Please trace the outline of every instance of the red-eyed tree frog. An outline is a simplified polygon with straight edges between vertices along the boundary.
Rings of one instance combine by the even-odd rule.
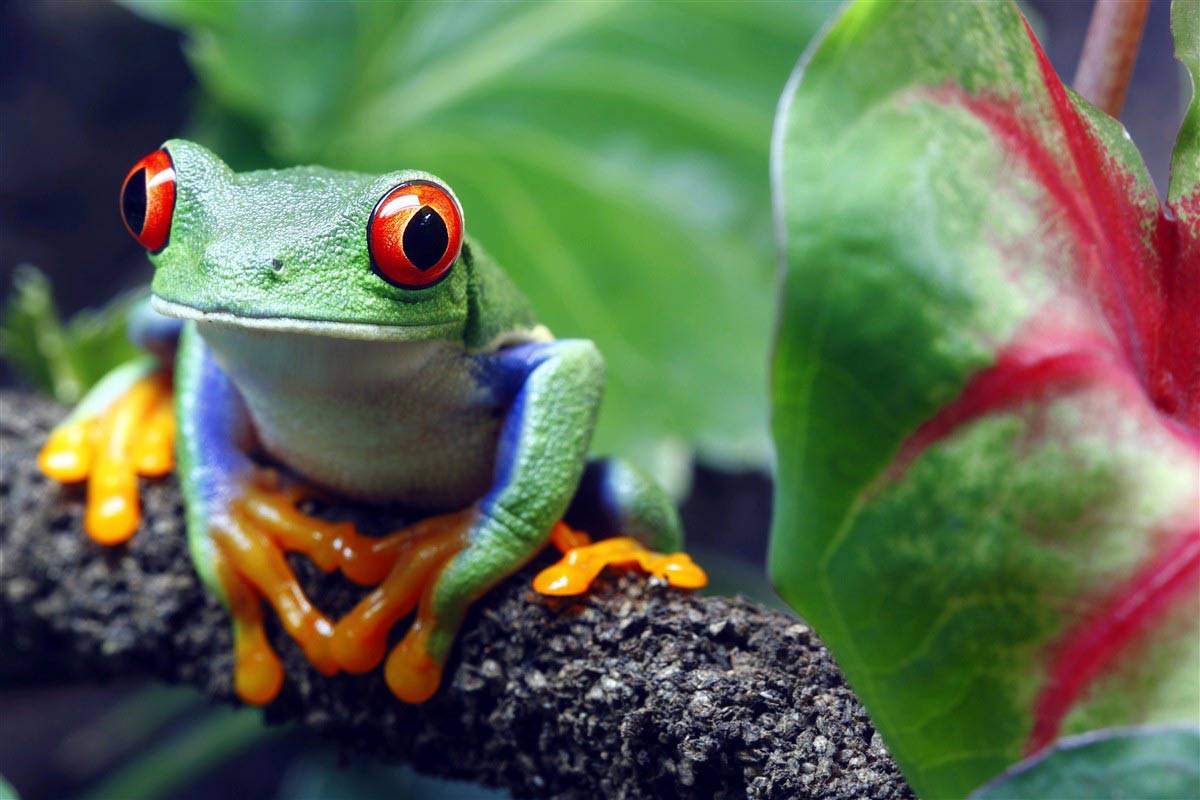
[[[138,476],[164,475],[178,465],[192,559],[204,583],[230,610],[235,634],[237,694],[249,704],[267,704],[280,689],[284,669],[264,634],[264,598],[320,673],[367,672],[385,660],[386,682],[400,700],[419,703],[436,692],[454,637],[468,605],[552,541],[565,557],[534,580],[539,592],[579,594],[607,563],[636,563],[680,586],[702,586],[705,574],[682,552],[680,520],[670,499],[654,482],[626,462],[587,457],[604,383],[604,361],[590,340],[554,340],[504,273],[465,233],[463,210],[449,186],[427,173],[404,170],[377,176],[310,167],[235,173],[211,152],[189,141],[171,140],[133,166],[120,193],[123,221],[155,266],[149,299],[130,316],[130,335],[148,354],[109,373],[52,433],[38,460],[45,475],[63,481],[87,481],[86,531],[99,543],[116,544],[129,538],[139,525]],[[398,503],[429,516],[384,538],[361,535],[350,525],[308,517],[296,505],[315,490],[366,503]],[[291,550],[372,590],[343,619],[331,620],[308,600],[283,555]],[[415,609],[417,614],[402,641],[386,654],[388,631]],[[621,535],[592,544],[589,535]]]

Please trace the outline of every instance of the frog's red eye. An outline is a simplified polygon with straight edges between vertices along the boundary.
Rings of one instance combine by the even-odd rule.
[[[153,253],[161,251],[167,245],[176,199],[176,180],[173,164],[168,153],[161,149],[146,156],[133,166],[126,178],[121,191],[121,211],[124,222],[131,235],[144,247]]]
[[[372,268],[383,279],[398,287],[412,289],[431,286],[448,275],[461,250],[463,231],[462,214],[457,202],[446,188],[427,180],[413,180],[398,185],[385,194],[375,206],[368,223],[368,247]]]

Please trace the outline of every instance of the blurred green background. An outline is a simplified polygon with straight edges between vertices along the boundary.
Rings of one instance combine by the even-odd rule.
[[[149,264],[117,220],[117,190],[129,166],[168,137],[185,134],[211,147],[237,170],[308,163],[375,172],[414,166],[446,178],[462,198],[468,227],[528,293],[542,318],[558,335],[592,337],[606,354],[610,378],[596,449],[632,457],[655,471],[682,496],[691,548],[717,579],[715,589],[770,597],[761,577],[770,504],[766,369],[774,308],[768,146],[776,101],[803,47],[834,8],[834,2],[319,3],[247,2],[96,3],[20,0],[0,5],[0,292],[9,297],[17,265],[34,263],[45,272],[64,318],[146,281]],[[0,736],[0,769],[27,799],[79,796],[433,797],[497,796],[378,766],[338,772],[326,745],[295,732],[262,729],[257,712],[212,710],[187,691],[129,686],[41,690],[2,686],[0,718],[24,736]],[[1161,186],[1178,109],[1161,107],[1179,92],[1138,88],[1180,80],[1167,46],[1143,49],[1125,117]],[[93,316],[57,332],[60,363],[39,377],[66,398],[93,378],[120,329],[108,318]],[[1034,22],[1060,71],[1071,75],[1091,3],[1032,3]],[[50,319],[48,290],[27,275],[19,314]],[[3,382],[46,330],[27,326],[22,341],[9,340]],[[1165,4],[1154,4],[1146,41],[1169,44]]]

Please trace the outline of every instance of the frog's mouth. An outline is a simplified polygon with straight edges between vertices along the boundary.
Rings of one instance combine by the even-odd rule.
[[[169,317],[196,321],[200,323],[268,332],[312,335],[333,338],[373,341],[415,341],[450,337],[461,332],[465,319],[410,325],[336,321],[277,316],[269,317],[246,316],[223,310],[207,311],[151,295],[151,306],[157,312]]]

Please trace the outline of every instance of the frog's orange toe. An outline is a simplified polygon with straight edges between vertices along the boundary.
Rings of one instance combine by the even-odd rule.
[[[91,440],[94,421],[89,419],[68,422],[53,430],[38,456],[38,465],[41,472],[50,479],[68,483],[82,481],[88,476],[91,467],[93,451]]]
[[[105,461],[89,477],[87,503],[84,519],[84,528],[95,542],[107,545],[114,545],[125,541],[133,535],[140,521],[137,476],[127,463]]]
[[[262,706],[271,702],[278,694],[282,686],[284,675],[282,664],[277,655],[269,648],[258,648],[237,655],[235,671],[235,690],[239,698],[248,705]]]
[[[606,566],[635,565],[649,573],[667,580],[671,585],[683,588],[701,588],[707,584],[707,574],[685,553],[661,554],[650,550],[636,540],[628,537],[616,537],[589,544],[587,537],[559,522],[552,534],[552,540],[563,552],[563,557],[553,565],[543,570],[534,578],[533,588],[540,593],[552,596],[569,596],[585,593]]]
[[[235,628],[235,689],[239,697],[249,705],[265,705],[276,697],[282,685],[284,674],[282,663],[267,641],[260,618],[255,625],[238,624]]]
[[[365,629],[364,625],[344,624],[345,618],[335,625],[332,647],[333,656],[341,668],[349,673],[358,674],[369,672],[381,663],[386,653],[386,631],[380,632]]]
[[[340,666],[348,672],[361,673],[375,668],[383,659],[389,632],[401,619],[411,613],[444,564],[466,545],[474,508],[462,512],[432,517],[377,541],[381,546],[391,540],[395,554],[391,570],[375,589],[337,623],[333,641],[334,654]],[[423,668],[417,672],[428,677],[428,670]],[[398,657],[393,653],[389,665]],[[430,692],[436,691],[436,681]]]
[[[429,654],[428,639],[432,624],[419,617],[405,637],[393,650],[389,656],[385,668],[385,681],[395,696],[405,703],[415,704],[424,702],[432,697],[440,686],[443,668],[441,664]]]
[[[137,475],[158,476],[168,473],[173,467],[174,425],[170,376],[166,373],[154,373],[135,382],[98,416],[68,421],[53,431],[38,456],[39,469],[49,478],[64,482],[88,481],[87,504],[84,519],[84,528],[94,540],[105,545],[119,544],[134,534],[140,521]]]
[[[217,576],[225,594],[234,625],[235,691],[242,701],[251,705],[265,705],[276,697],[282,685],[284,674],[282,663],[267,640],[263,623],[262,599],[249,583],[236,572],[230,562],[221,551],[217,550],[215,560]]]
[[[174,467],[175,422],[170,392],[157,397],[154,408],[143,424],[133,448],[133,465],[139,475],[150,477],[159,477],[169,474]]]

